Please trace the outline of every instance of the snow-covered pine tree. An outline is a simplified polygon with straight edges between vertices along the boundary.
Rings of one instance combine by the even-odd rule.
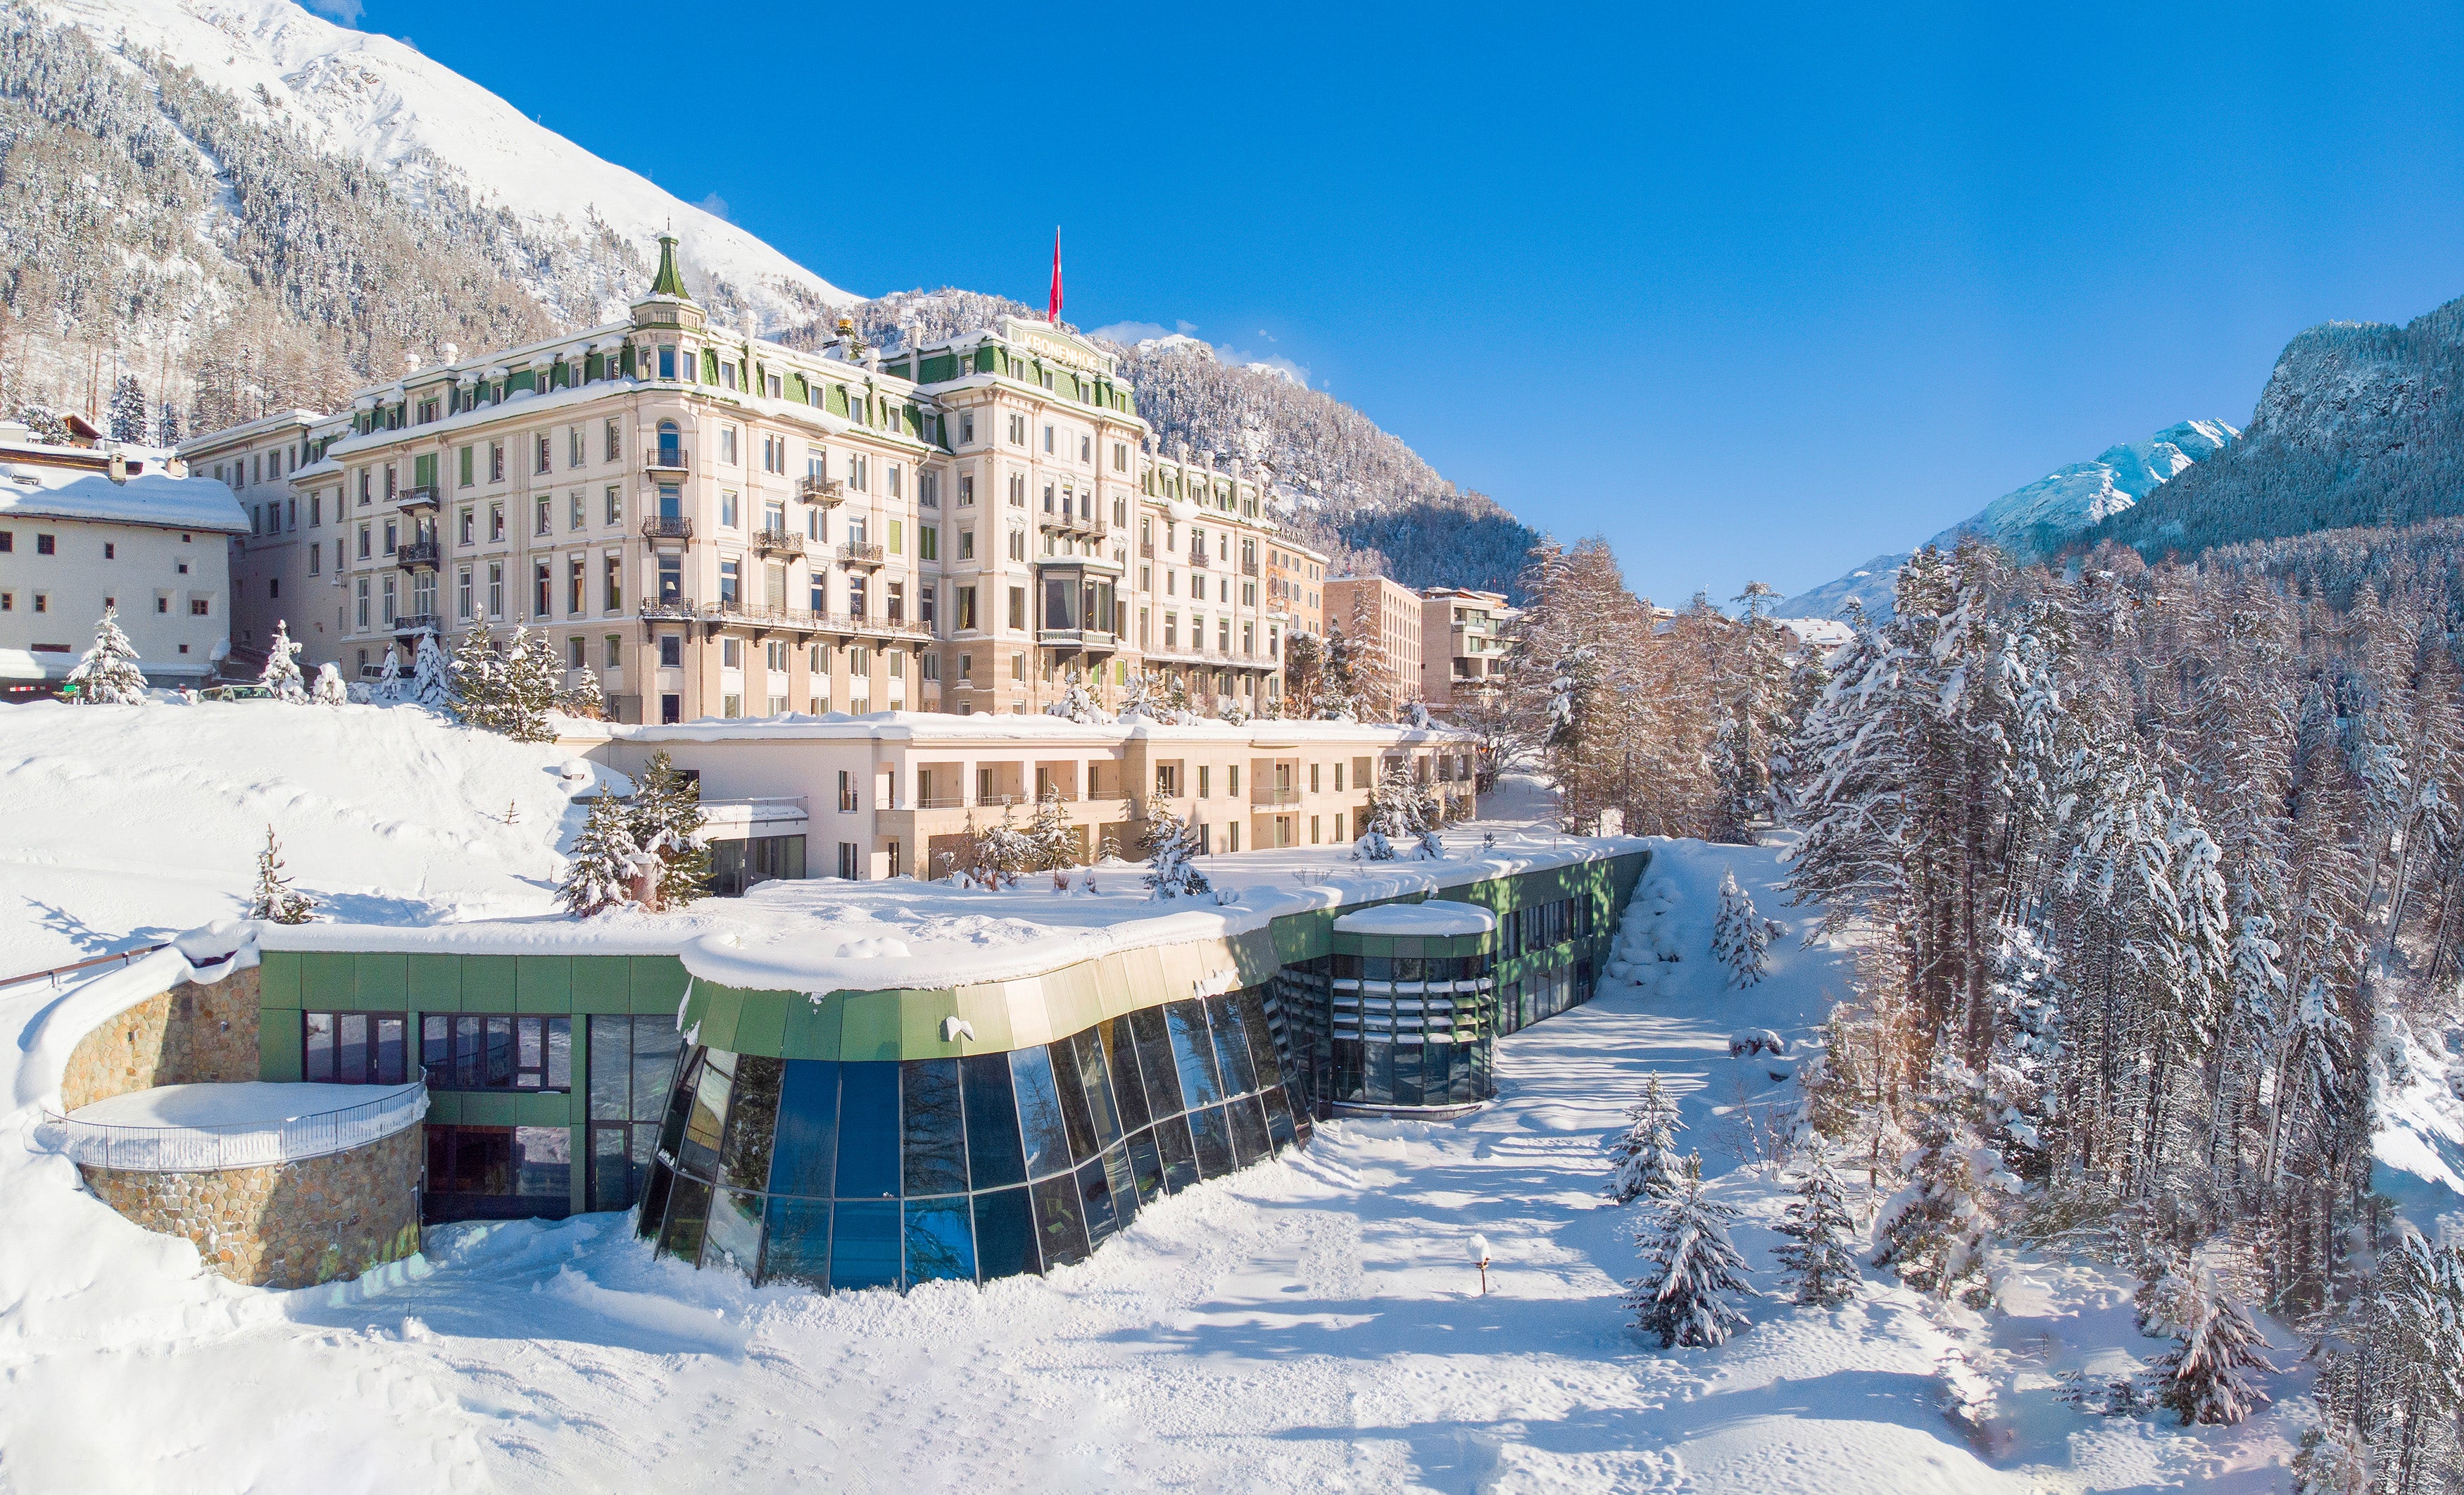
[[[978,879],[990,889],[1016,888],[1023,873],[1039,869],[1039,850],[1028,834],[1015,824],[1013,808],[1004,802],[1001,821],[972,834],[970,855]]]
[[[1164,715],[1161,688],[1155,677],[1143,671],[1133,675],[1123,687],[1121,704],[1117,715],[1118,720],[1125,723],[1139,720],[1160,720]]]
[[[1058,781],[1048,783],[1024,832],[1028,862],[1026,870],[1059,870],[1076,867],[1082,863],[1081,840],[1060,795]]]
[[[268,650],[266,662],[257,683],[271,692],[279,700],[303,704],[306,700],[305,686],[297,657],[302,647],[289,638],[286,621],[278,619]]]
[[[1725,871],[1720,890],[1720,902],[1711,951],[1728,973],[1727,983],[1732,989],[1755,986],[1762,980],[1766,971],[1769,934],[1749,894],[1738,885],[1732,871]]]
[[[1360,674],[1359,649],[1339,621],[1331,620],[1319,654],[1315,695],[1309,714],[1317,719],[1349,721],[1357,720],[1366,693]]]
[[[636,847],[659,855],[664,865],[660,885],[660,904],[672,910],[708,895],[712,872],[709,847],[696,838],[706,819],[700,804],[698,780],[675,770],[668,752],[655,752],[638,779],[628,813],[628,831]]]
[[[507,688],[504,664],[490,627],[483,620],[473,627],[457,644],[451,662],[450,680],[451,693],[465,724],[487,731],[505,731]]]
[[[1046,708],[1046,714],[1064,718],[1079,724],[1107,724],[1113,719],[1102,707],[1080,671],[1073,670],[1068,672],[1063,697]]]
[[[135,374],[122,374],[116,382],[108,409],[108,434],[113,441],[141,446],[145,442],[147,424],[147,402]]]
[[[564,907],[576,916],[586,917],[632,903],[633,860],[643,849],[634,839],[629,812],[603,786],[567,857],[567,867],[558,893]]]
[[[2063,1056],[2061,1029],[2070,990],[2032,931],[2007,923],[1997,925],[1992,993],[1997,1019],[1993,1048],[1985,1072],[1982,1099],[1984,1134],[2021,1178],[2040,1182],[2048,1173],[2053,1129],[2058,1119],[2058,1081]]]
[[[1364,721],[1393,721],[1397,712],[1404,684],[1397,678],[1395,664],[1385,644],[1382,627],[1371,609],[1372,588],[1355,588],[1353,611],[1344,634],[1352,691],[1350,716]]]
[[[1656,1072],[1647,1076],[1643,1095],[1628,1110],[1629,1127],[1609,1142],[1612,1175],[1604,1192],[1614,1203],[1625,1204],[1642,1197],[1664,1200],[1680,1192],[1683,1176],[1683,1162],[1676,1149],[1676,1134],[1685,1129],[1676,1105],[1666,1094]]]
[[[1751,1296],[1752,1290],[1744,1278],[1745,1263],[1727,1234],[1727,1223],[1736,1217],[1731,1208],[1705,1197],[1699,1156],[1690,1158],[1680,1192],[1656,1205],[1653,1218],[1638,1229],[1636,1240],[1646,1265],[1642,1274],[1629,1282],[1626,1305],[1636,1312],[1636,1327],[1657,1336],[1662,1348],[1718,1346],[1749,1322],[1728,1300],[1731,1294]]]
[[[370,695],[375,704],[389,706],[400,704],[406,697],[401,661],[396,646],[390,643],[386,647],[380,668],[380,672]]]
[[[575,672],[575,678],[556,695],[556,709],[568,715],[589,720],[601,719],[605,714],[605,701],[597,675],[585,665]]]
[[[1431,827],[1431,796],[1414,781],[1400,760],[1388,760],[1372,791],[1372,800],[1362,818],[1361,833],[1355,843],[1354,859],[1368,861],[1395,860],[1397,843],[1414,847],[1414,856],[1442,855],[1441,845],[1433,854],[1422,837]]]
[[[155,445],[166,449],[176,447],[182,439],[182,426],[177,407],[171,400],[165,399],[161,402],[154,429]]]
[[[2153,1361],[2156,1401],[2178,1415],[2183,1424],[2236,1424],[2271,1399],[2249,1379],[2249,1372],[2273,1372],[2276,1368],[2264,1355],[2269,1344],[2243,1308],[2207,1272],[2194,1270],[2175,1298],[2172,1330],[2178,1343]]]
[[[247,917],[293,926],[310,921],[316,905],[308,895],[295,890],[284,873],[279,846],[273,827],[269,824],[266,844],[257,860],[258,876]]]
[[[1315,716],[1322,690],[1325,657],[1325,643],[1317,634],[1295,630],[1287,636],[1284,647],[1284,693],[1295,717],[1306,718]]]
[[[349,703],[348,688],[335,663],[327,662],[320,665],[315,681],[309,691],[313,703],[337,706]]]
[[[1774,1252],[1784,1266],[1796,1303],[1830,1308],[1852,1299],[1862,1277],[1847,1242],[1856,1226],[1845,1201],[1844,1185],[1835,1168],[1829,1144],[1816,1135],[1805,1153],[1803,1171],[1794,1189],[1796,1198],[1788,1208],[1786,1220],[1776,1228],[1791,1239]]]
[[[554,646],[542,636],[532,635],[526,627],[517,627],[504,661],[503,734],[517,741],[542,742],[553,740],[554,732],[546,717],[556,704],[558,665]]]
[[[94,644],[68,675],[66,681],[77,689],[77,699],[86,704],[141,704],[146,699],[147,682],[140,667],[137,651],[118,623],[116,606],[107,605],[97,626]]]
[[[407,699],[414,704],[435,710],[450,710],[453,704],[452,665],[432,630],[423,629],[417,638]]]
[[[1209,891],[1212,884],[1191,862],[1196,850],[1195,839],[1185,823],[1167,806],[1156,805],[1142,837],[1141,853],[1149,868],[1143,879],[1153,899],[1168,900],[1182,895],[1198,895]]]
[[[1881,1242],[1872,1264],[1893,1267],[1911,1287],[1979,1308],[1991,1300],[1991,1286],[1986,1278],[1993,1222],[1990,1208],[1993,1196],[2013,1191],[2017,1181],[2002,1169],[2000,1155],[1979,1139],[1974,1116],[1976,1083],[1947,1057],[1938,1063],[1928,1092],[1919,1101],[1915,1150],[1904,1165],[1909,1180],[1885,1209]]]

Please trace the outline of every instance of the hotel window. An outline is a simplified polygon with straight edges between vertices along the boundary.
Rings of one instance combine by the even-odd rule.
[[[1023,447],[1026,445],[1026,420],[1023,414],[1013,413],[1008,416],[1008,430],[1009,440],[1012,445]]]
[[[1091,446],[1091,437],[1082,434],[1080,461],[1085,465],[1092,466]]]
[[[605,490],[605,523],[611,526],[621,525],[623,521],[623,504],[621,489],[615,486],[610,486]]]
[[[737,517],[738,497],[735,492],[722,492],[720,498],[720,522],[723,528],[736,528],[738,521]]]
[[[919,526],[919,536],[918,560],[923,561],[937,561],[937,527],[930,525]]]
[[[363,522],[359,525],[358,536],[357,555],[359,559],[365,560],[370,558],[372,528],[368,523]]]
[[[550,437],[545,431],[537,434],[535,442],[535,473],[549,473],[552,470],[552,452]]]
[[[721,642],[721,664],[724,669],[740,670],[742,666],[742,640],[735,637],[722,637]]]
[[[1050,424],[1045,424],[1043,429],[1043,450],[1045,454],[1052,454],[1055,451],[1055,428]]]
[[[848,486],[853,492],[869,492],[869,459],[866,455],[850,453]]]
[[[366,631],[370,626],[370,585],[368,577],[362,577],[355,580],[355,627],[358,631]]]
[[[570,637],[567,642],[567,668],[571,670],[579,670],[586,668],[586,641],[584,636],[577,634]]]
[[[421,1063],[427,1085],[432,1090],[506,1090],[564,1091],[571,1087],[570,1018],[462,1013],[422,1015]]]
[[[539,561],[534,564],[534,617],[545,618],[550,615],[552,607],[552,574],[547,561]]]
[[[309,573],[313,576],[320,573],[321,543],[312,543],[308,550]]]
[[[614,612],[622,609],[622,558],[614,553],[604,557],[604,605],[605,611]]]
[[[1018,561],[1026,560],[1026,538],[1024,530],[1013,529],[1008,532],[1008,550],[1010,559]]]
[[[722,425],[721,429],[721,459],[724,464],[732,466],[737,462],[737,429],[731,425]]]
[[[662,380],[673,380],[677,377],[676,368],[676,349],[674,345],[661,344],[657,351],[657,377]]]
[[[621,452],[619,423],[616,419],[609,419],[604,425],[604,460],[611,462],[619,459]]]
[[[502,541],[506,536],[505,506],[500,503],[491,505],[490,516],[490,541]]]
[[[578,427],[568,428],[568,467],[578,468],[583,465],[585,458],[584,440],[582,428]]]
[[[569,495],[568,507],[568,529],[575,531],[584,528],[586,523],[586,512],[585,497],[583,492],[575,491]]]
[[[958,535],[959,546],[958,557],[960,561],[972,561],[975,556],[975,532],[972,528],[959,530]]]
[[[505,457],[503,442],[491,442],[489,450],[489,481],[495,482],[502,481],[505,475]]]
[[[406,1015],[401,1012],[302,1012],[302,1076],[307,1082],[356,1085],[402,1085],[409,1078]]]
[[[919,472],[917,502],[919,508],[937,508],[937,473],[928,470]]]
[[[552,516],[552,499],[545,497],[540,497],[535,500],[535,536],[545,537],[551,533]]]
[[[568,616],[581,616],[586,609],[586,569],[584,559],[577,557],[568,561]],[[575,640],[578,650],[579,638]]]
[[[382,594],[382,615],[384,624],[389,628],[398,619],[397,604],[396,577],[387,576],[383,580]]]
[[[457,618],[466,621],[473,619],[473,569],[466,565],[458,568],[456,591]]]
[[[959,444],[963,446],[972,444],[975,438],[974,415],[971,411],[961,413]]]
[[[963,507],[975,504],[974,478],[972,474],[960,474],[958,504]]]
[[[458,518],[458,544],[467,547],[473,543],[475,527],[474,510],[468,505],[459,510]]]
[[[609,670],[621,668],[623,652],[623,635],[611,633],[605,636],[604,667]]]
[[[504,614],[504,564],[500,561],[488,564],[488,577],[487,611],[490,618],[501,618]]]
[[[662,668],[674,669],[681,668],[682,636],[674,634],[662,634],[659,639],[659,663]]]
[[[1128,447],[1126,443],[1114,442],[1113,447],[1113,467],[1115,471],[1125,473],[1129,470],[1128,455]]]
[[[1016,629],[1022,629],[1026,627],[1025,590],[1022,587],[1010,587],[1008,593],[1007,627]]]

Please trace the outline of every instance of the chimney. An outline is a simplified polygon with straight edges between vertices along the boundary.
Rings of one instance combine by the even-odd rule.
[[[129,475],[126,456],[121,451],[114,450],[108,455],[108,475],[113,483],[125,485]]]

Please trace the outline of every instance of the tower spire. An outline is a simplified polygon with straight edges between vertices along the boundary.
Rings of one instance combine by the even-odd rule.
[[[682,283],[676,253],[678,238],[670,231],[659,234],[660,259],[657,273],[649,294],[653,297],[670,297],[688,301],[692,299]]]

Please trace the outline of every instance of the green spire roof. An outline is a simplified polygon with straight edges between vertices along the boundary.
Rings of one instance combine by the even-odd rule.
[[[678,241],[674,234],[663,232],[659,237],[661,249],[659,267],[649,293],[653,297],[670,297],[685,300],[692,300],[682,283],[675,252]]]

